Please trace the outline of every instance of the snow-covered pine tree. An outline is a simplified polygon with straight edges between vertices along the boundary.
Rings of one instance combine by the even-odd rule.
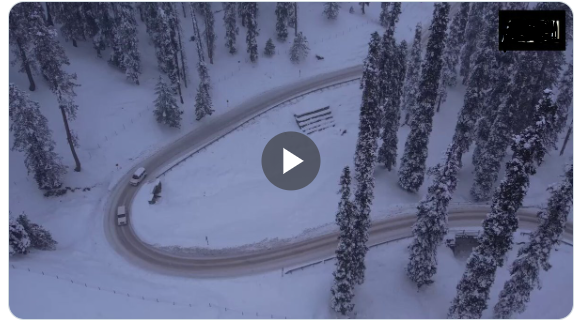
[[[414,108],[417,98],[417,89],[420,78],[420,72],[422,60],[421,57],[421,39],[422,27],[420,23],[418,23],[415,28],[415,34],[410,53],[410,56],[407,65],[406,77],[404,85],[402,106],[405,113],[405,119],[404,124],[408,124],[410,120],[411,109]]]
[[[206,41],[207,53],[210,63],[213,64],[213,60],[215,43],[216,36],[214,30],[214,18],[210,2],[206,2],[203,6],[203,14],[205,25],[205,29],[204,34]]]
[[[485,33],[498,34],[495,24],[488,24],[484,30],[484,39],[483,44],[486,45],[486,38],[490,37],[490,46],[493,51],[496,67],[491,64],[486,67],[492,67],[492,71],[490,79],[490,92],[485,95],[483,102],[483,106],[479,106],[478,117],[475,129],[475,147],[472,158],[474,166],[478,166],[483,157],[483,153],[488,142],[491,127],[495,120],[497,112],[501,105],[505,103],[509,93],[509,89],[511,80],[517,67],[516,61],[517,55],[513,52],[504,52],[496,50],[497,44],[493,37]],[[492,21],[498,15],[497,11],[504,5],[495,3],[487,4],[485,21]],[[508,3],[507,9],[515,10],[524,8],[515,6],[509,7],[513,4],[523,4],[521,3]],[[492,29],[492,33],[487,31]],[[480,47],[485,48],[485,46]]]
[[[389,29],[391,24],[395,25],[397,24],[399,20],[399,16],[401,13],[401,2],[393,2],[395,3],[391,3],[390,10],[387,21],[388,27]]]
[[[401,118],[402,100],[406,81],[406,77],[408,52],[408,45],[406,41],[402,40],[399,45],[396,49],[396,53],[395,60],[396,64],[393,77],[395,82],[392,86],[394,87],[394,95],[392,98],[392,107],[397,111],[398,121],[398,129],[399,127]],[[396,161],[394,159],[394,164]]]
[[[206,115],[210,115],[214,112],[211,99],[210,90],[211,87],[207,67],[203,60],[198,63],[198,73],[200,78],[200,82],[197,90],[195,107],[196,119],[198,121],[202,119]]]
[[[206,65],[204,61],[201,61],[197,67],[198,71],[198,75],[200,79],[200,83],[202,84],[203,88],[210,92],[211,88],[211,85],[210,78],[207,65]],[[206,113],[211,115],[212,111],[211,110],[210,113]]]
[[[455,153],[459,152],[456,144],[450,144],[445,154],[445,162],[437,165],[429,170],[434,177],[432,184],[428,187],[428,191],[426,197],[419,204],[417,208],[417,218],[416,222],[412,227],[412,233],[414,237],[409,247],[410,253],[409,262],[407,268],[407,274],[410,279],[417,284],[418,288],[433,283],[432,277],[434,276],[437,270],[437,263],[436,256],[438,247],[442,242],[448,230],[447,225],[448,214],[447,212],[448,206],[457,183],[457,174],[459,170],[459,164]]]
[[[107,3],[97,3],[80,2],[76,3],[60,3],[52,5],[50,8],[54,10],[56,21],[62,24],[61,29],[66,41],[72,40],[73,46],[77,47],[77,40],[87,40],[91,39],[98,56],[101,57],[101,52],[112,43],[112,35],[111,33],[113,21],[111,13],[111,4]]]
[[[252,2],[241,2],[239,3],[238,4],[238,12],[241,18],[242,26],[246,27],[248,23],[248,17],[252,15],[255,20],[258,16],[258,3]]]
[[[285,2],[287,11],[287,23],[288,27],[294,28],[295,26],[295,22],[297,7],[297,2]]]
[[[168,76],[173,87],[180,97],[180,101],[183,105],[183,100],[181,88],[181,81],[185,80],[183,69],[185,69],[184,63],[179,60],[178,55],[183,53],[180,48],[179,38],[181,30],[180,22],[174,4],[169,2],[161,2],[157,3],[145,3],[147,30],[155,46],[157,59],[160,70]]]
[[[451,21],[449,32],[445,41],[445,49],[443,55],[443,61],[440,86],[439,86],[437,106],[436,111],[440,111],[440,106],[446,101],[447,95],[447,89],[456,85],[457,81],[457,70],[456,70],[459,60],[460,52],[462,45],[464,42],[464,36],[468,15],[470,3],[461,3],[460,9]]]
[[[402,96],[403,94],[404,84],[406,76],[407,63],[408,51],[408,44],[406,40],[402,40],[399,45],[398,52],[396,59],[398,63],[399,67],[397,71],[398,75],[398,81],[400,82],[398,86],[398,90],[399,98],[397,99],[398,103],[398,107],[400,107]]]
[[[259,7],[258,2],[249,2],[248,5],[253,14],[253,15],[255,19],[258,18],[259,14]]]
[[[539,100],[540,90],[557,85],[557,81],[561,78],[562,66],[564,63],[564,53],[560,51],[537,51],[535,61],[531,62],[532,75],[530,80],[525,84],[526,92],[525,94],[526,98],[520,99],[517,103],[518,108],[522,108],[522,114],[515,117],[511,126],[513,133],[519,133],[533,122],[535,113],[534,110]]]
[[[497,106],[497,111],[494,115],[494,120],[490,128],[489,135],[483,149],[478,151],[474,159],[474,182],[471,191],[471,195],[475,201],[484,201],[489,199],[492,193],[494,183],[497,183],[501,163],[510,144],[513,132],[511,128],[516,124],[512,121],[519,120],[519,115],[525,115],[530,110],[532,94],[531,89],[532,78],[536,73],[537,52],[524,52],[516,66],[516,70],[511,82],[502,100],[503,105]]]
[[[340,179],[340,190],[341,198],[338,204],[338,210],[336,216],[336,222],[340,230],[336,252],[336,267],[333,273],[334,281],[331,291],[332,295],[331,302],[331,308],[336,312],[342,315],[346,315],[352,312],[354,308],[354,304],[352,304],[354,283],[353,279],[354,261],[353,249],[354,245],[352,225],[355,220],[355,210],[353,202],[350,201],[351,187],[351,179],[350,170],[347,165],[344,169]]]
[[[203,47],[200,29],[199,29],[196,16],[197,8],[197,6],[193,5],[198,3],[196,3],[190,3],[192,25],[193,27],[193,37],[196,44],[197,52],[199,61],[205,61],[205,55],[204,57]]]
[[[374,179],[373,175],[376,162],[377,139],[379,134],[380,119],[379,98],[380,97],[378,80],[379,74],[381,39],[376,31],[371,36],[368,54],[364,62],[363,74],[361,79],[362,99],[359,122],[359,130],[354,159],[355,163],[355,179],[357,184],[355,194],[355,206],[357,210],[357,214],[353,223],[354,256],[355,262],[352,276],[355,284],[362,284],[364,280],[365,265],[364,261],[367,250],[368,232],[370,225],[370,216],[374,185]]]
[[[337,18],[339,13],[340,5],[338,2],[327,2],[325,3],[324,4],[324,8],[323,15],[327,18],[331,20],[333,20]]]
[[[521,103],[518,105],[530,110],[523,110],[521,115],[517,116],[513,122],[512,129],[515,133],[519,133],[533,122],[534,116],[534,109],[538,103],[541,90],[549,87],[556,86],[557,82],[560,78],[565,59],[564,52],[560,51],[538,51],[535,62],[533,63],[534,71],[530,82],[526,86],[531,89],[531,93],[527,94],[527,98],[520,101],[525,101],[526,105]],[[545,3],[537,3],[535,10],[545,10],[550,7]]]
[[[169,70],[169,66],[173,66],[173,58],[175,55],[175,50],[171,47],[170,36],[170,30],[167,18],[162,7],[162,3],[156,3],[150,2],[143,4],[143,7],[145,12],[147,31],[154,45],[159,69],[163,73],[168,74]]]
[[[464,39],[465,35],[468,18],[470,7],[470,2],[464,2],[460,4],[460,8],[451,21],[448,36],[446,42],[446,47],[443,58],[443,80],[444,82],[443,87],[452,87],[456,85],[457,81],[457,67],[459,63],[461,48],[465,41]]]
[[[16,221],[23,227],[27,234],[30,240],[30,247],[35,248],[41,250],[55,250],[58,243],[53,239],[50,232],[42,226],[37,224],[33,223],[28,219],[26,214],[23,213],[17,217]]]
[[[198,121],[202,119],[205,115],[206,116],[207,109],[212,107],[211,99],[206,89],[199,85],[197,90],[195,107],[196,119]]]
[[[20,151],[25,153],[25,165],[29,173],[33,173],[38,186],[42,190],[51,190],[60,188],[62,185],[62,176],[66,173],[66,169],[61,163],[61,157],[54,152],[54,142],[52,137],[52,133],[48,126],[48,122],[46,118],[40,111],[40,107],[38,103],[29,99],[27,94],[19,89],[14,84],[10,84],[9,91],[9,104],[10,130],[13,133],[14,139],[12,150]]]
[[[9,255],[12,256],[19,254],[27,254],[30,247],[30,240],[23,226],[14,219],[9,219]]]
[[[275,11],[276,17],[276,35],[278,40],[282,42],[286,41],[288,34],[287,25],[289,10],[289,6],[292,6],[292,3],[282,2],[277,2]]]
[[[436,102],[436,112],[439,112],[442,104],[446,101],[447,97],[447,84],[446,86],[444,71],[441,71],[441,77],[440,75],[438,94]]]
[[[101,58],[102,56],[102,51],[114,44],[114,37],[113,33],[114,23],[114,19],[112,14],[113,8],[115,11],[118,4],[103,2],[96,2],[88,4],[87,8],[85,15],[85,21],[92,22],[93,27],[91,32],[86,32],[92,39],[94,47],[97,52],[97,56]]]
[[[466,26],[464,41],[460,55],[460,74],[463,78],[463,84],[466,84],[470,73],[470,67],[476,58],[474,58],[477,48],[477,44],[478,40],[477,35],[481,34],[484,28],[484,19],[483,19],[485,3],[477,2],[472,4],[469,12],[468,23]]]
[[[537,109],[538,119],[521,134],[514,137],[512,147],[513,153],[512,158],[506,165],[506,176],[500,184],[492,198],[491,211],[482,224],[483,230],[479,238],[479,245],[473,251],[466,264],[466,270],[457,287],[457,294],[451,305],[448,314],[449,318],[464,318],[479,319],[486,308],[489,297],[490,289],[494,281],[497,268],[503,265],[506,253],[511,249],[513,236],[518,227],[517,211],[522,205],[523,200],[529,187],[529,176],[536,173],[536,168],[541,164],[549,146],[552,140],[549,135],[548,129],[552,128],[557,111],[557,106],[552,103],[550,90],[546,89]]]
[[[154,31],[158,29],[157,25],[158,23],[157,17],[158,15],[157,13],[159,6],[153,3],[141,2],[136,4],[137,8],[139,8],[141,20],[145,23],[146,30],[153,42],[155,42],[153,35]]]
[[[140,65],[140,54],[138,48],[138,33],[134,7],[129,3],[115,3],[116,13],[112,30],[113,38],[112,53],[109,62],[124,71],[127,79],[139,85]]]
[[[202,44],[200,36],[200,30],[199,30],[196,18],[196,10],[194,6],[191,6],[191,16],[193,24],[194,32],[197,41],[196,43],[199,61],[197,65],[198,74],[200,81],[197,90],[195,106],[195,113],[197,121],[201,120],[204,116],[213,114],[213,110],[210,92],[211,87],[209,74],[207,65],[206,65],[202,48]]]
[[[155,108],[154,112],[157,122],[163,124],[167,125],[171,127],[180,128],[181,118],[181,113],[176,101],[174,98],[174,89],[165,83],[161,76],[160,76],[157,84],[155,89],[157,97],[154,102]]]
[[[573,167],[571,163],[565,173],[563,182],[550,187],[551,196],[548,200],[546,209],[538,212],[540,222],[537,230],[531,233],[529,242],[519,250],[517,259],[513,263],[510,271],[511,277],[505,284],[503,289],[499,294],[499,300],[494,309],[494,317],[500,319],[508,319],[515,313],[523,313],[530,298],[530,294],[535,287],[541,288],[539,274],[541,269],[547,271],[552,267],[548,261],[552,250],[560,241],[561,235],[565,228],[573,199]]]
[[[35,37],[34,40],[34,53],[38,63],[38,67],[42,75],[48,83],[50,89],[56,96],[63,120],[69,146],[75,162],[75,172],[81,172],[81,164],[75,150],[78,140],[70,128],[69,121],[75,119],[78,108],[74,101],[75,93],[74,88],[79,85],[75,83],[76,74],[69,74],[63,69],[62,65],[69,65],[69,60],[60,44],[56,38],[57,34],[54,28],[46,25],[42,18],[35,21],[33,33]],[[29,15],[35,17],[43,17],[43,11],[40,3],[33,3],[34,7],[30,8]]]
[[[289,52],[291,61],[297,64],[305,60],[308,55],[310,48],[309,49],[307,38],[300,31],[295,37],[292,45]]]
[[[355,10],[354,12],[354,7],[352,6],[350,6],[349,11],[350,14],[354,14]]]
[[[187,61],[182,41],[183,30],[182,29],[177,8],[175,4],[170,5],[170,20],[169,20],[172,31],[172,39],[173,47],[177,49],[177,53],[181,55],[179,59],[176,55],[176,66],[179,71],[180,81],[184,81],[184,85],[187,89],[188,76],[187,75]]]
[[[52,11],[54,10],[53,7],[54,6],[53,3],[47,2],[45,3],[46,11],[46,21],[47,25],[52,26],[54,25]]]
[[[390,14],[386,31],[382,39],[380,62],[379,71],[380,75],[379,79],[380,103],[382,110],[382,118],[381,122],[382,128],[382,144],[378,151],[377,162],[383,165],[389,172],[396,164],[398,141],[398,136],[397,136],[401,118],[400,105],[405,73],[405,68],[406,44],[402,47],[396,45],[394,34],[396,25],[400,11],[400,7],[401,3],[394,3]]]
[[[432,127],[432,120],[434,113],[434,108],[437,97],[438,88],[442,64],[442,55],[444,42],[448,21],[448,16],[450,5],[449,3],[434,3],[435,8],[430,29],[431,33],[427,45],[427,49],[423,65],[417,100],[413,111],[413,118],[410,124],[410,132],[407,139],[405,147],[405,151],[402,157],[399,172],[399,185],[404,189],[411,192],[416,192],[422,184],[424,180],[426,158],[428,154],[427,146]]]
[[[491,121],[489,117],[489,108],[486,103],[486,98],[490,95],[490,91],[495,92],[494,83],[495,77],[498,73],[496,70],[498,66],[496,57],[497,47],[497,41],[493,38],[497,31],[497,26],[490,24],[479,37],[479,50],[471,69],[472,69],[468,84],[466,89],[463,106],[459,112],[455,131],[453,136],[452,143],[456,145],[458,151],[455,155],[460,166],[463,153],[468,151],[474,139],[475,127],[480,134],[484,134],[486,129]],[[496,20],[498,16],[499,5],[494,3],[486,4],[493,7],[486,8],[486,18]],[[486,116],[482,122],[478,123],[479,118],[482,113]]]
[[[192,9],[196,10],[199,15],[202,16],[204,12],[204,6],[206,2],[191,2],[190,4]]]
[[[360,85],[360,89],[370,88],[372,90],[369,92],[379,92],[379,80],[378,82],[380,60],[381,56],[381,38],[377,32],[373,32],[371,35],[371,39],[369,43],[369,47],[368,54],[363,63],[363,74],[361,78]],[[378,119],[376,116],[371,124],[378,124]],[[377,93],[376,96],[376,105],[378,105],[378,100],[381,94]],[[371,96],[365,100],[373,98]],[[365,95],[368,97],[368,94]]]
[[[390,4],[390,2],[381,2],[381,11],[379,17],[380,24],[385,28],[387,28],[388,23],[389,13],[388,9]]]
[[[34,28],[35,21],[42,18],[36,17],[29,17],[29,8],[34,7],[34,4],[22,2],[15,5],[11,10],[9,16],[9,43],[15,59],[11,61],[11,65],[16,65],[17,63],[20,67],[19,72],[26,72],[29,82],[29,91],[35,91],[36,85],[32,74],[37,70],[36,66],[37,64],[32,49],[34,36],[31,32]]]
[[[379,85],[378,89],[380,93],[379,98],[379,104],[381,108],[380,128],[384,125],[391,125],[390,118],[386,116],[391,112],[387,109],[391,107],[393,90],[393,77],[395,66],[395,58],[396,48],[397,48],[394,36],[395,26],[392,21],[387,27],[381,39],[379,67],[378,66],[379,79],[378,77]],[[392,113],[392,121],[394,121],[395,117],[394,113]],[[391,18],[389,14],[387,18]],[[390,133],[395,134],[395,132],[391,132]]]
[[[247,44],[247,52],[249,53],[251,62],[254,63],[258,60],[258,50],[257,41],[256,37],[259,35],[257,22],[255,13],[254,8],[258,8],[253,6],[248,6],[246,10],[246,16],[242,18],[246,20],[247,28],[246,42]]]
[[[55,4],[56,13],[55,17],[57,22],[61,24],[61,31],[66,41],[72,41],[74,47],[77,47],[77,40],[86,40],[85,31],[82,12],[81,11],[83,3],[77,2],[69,2],[67,3],[61,3]]]
[[[558,115],[557,126],[554,127],[554,133],[557,137],[559,133],[563,131],[567,124],[568,118],[572,110],[573,88],[573,65],[571,62],[566,68],[559,82],[558,89],[558,94],[556,100],[558,107]]]
[[[269,38],[266,44],[264,51],[264,55],[271,57],[275,54],[275,46],[273,42],[272,38]]]
[[[225,38],[226,40],[225,46],[228,48],[230,54],[234,54],[237,52],[236,45],[236,37],[239,33],[239,29],[236,24],[236,3],[232,2],[223,2],[224,14],[224,20],[226,32]]]
[[[298,3],[296,2],[289,2],[287,6],[288,13],[288,17],[287,22],[288,26],[295,29],[295,34],[299,33],[298,32],[297,24],[298,22],[297,16],[298,10]]]
[[[246,2],[239,2],[238,4],[237,2],[238,9],[238,13],[241,18],[241,25],[244,27],[246,27],[246,20],[248,7],[248,3]]]

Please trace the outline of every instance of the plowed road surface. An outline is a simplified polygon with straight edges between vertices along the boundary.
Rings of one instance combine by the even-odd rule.
[[[312,237],[292,243],[255,250],[220,252],[227,255],[210,256],[206,255],[179,255],[155,248],[139,239],[131,224],[119,227],[116,223],[116,208],[121,205],[126,205],[129,215],[132,202],[139,187],[130,187],[129,182],[132,171],[123,176],[111,191],[108,200],[104,226],[107,239],[115,250],[127,260],[135,265],[164,274],[202,278],[241,276],[284,268],[332,256],[336,248],[337,232]],[[146,167],[150,179],[155,178],[180,159],[205,147],[212,142],[229,133],[243,123],[284,101],[335,84],[359,78],[361,74],[361,65],[303,80],[262,93],[212,120],[210,124],[199,127],[144,160],[136,165]],[[370,245],[405,237],[411,236],[411,226],[415,220],[414,214],[404,214],[382,221],[375,217],[370,232]],[[474,206],[467,210],[461,209],[450,213],[449,222],[450,227],[478,227],[488,211],[488,207]],[[537,225],[536,211],[531,209],[521,209],[518,214],[521,229],[533,230]],[[565,239],[572,240],[572,225],[570,222],[564,234]]]

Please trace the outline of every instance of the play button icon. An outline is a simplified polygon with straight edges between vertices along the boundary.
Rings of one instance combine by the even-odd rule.
[[[262,167],[265,175],[269,181],[277,187],[286,190],[297,190],[305,187],[313,181],[319,172],[320,166],[320,154],[318,149],[312,140],[305,135],[297,132],[285,132],[275,136],[267,143],[262,154]]]
[[[303,160],[293,154],[285,149],[283,149],[283,174],[284,174],[303,162]]]

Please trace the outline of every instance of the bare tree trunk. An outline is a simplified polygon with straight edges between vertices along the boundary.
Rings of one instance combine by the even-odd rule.
[[[571,135],[573,126],[572,123],[571,124],[567,132],[564,140],[563,145],[560,152],[560,156],[562,156],[565,150],[565,148],[569,139],[570,135]]]
[[[244,6],[247,4],[243,3],[238,3],[238,11],[241,17],[241,25],[244,27],[246,27],[246,16],[244,12],[245,10]]]
[[[190,13],[192,20],[194,33],[196,40],[197,49],[198,53],[199,61],[205,61],[204,58],[203,48],[202,43],[201,35],[197,22],[196,16],[196,12],[195,8],[194,8],[191,3],[191,13]]]
[[[138,8],[140,16],[140,19],[143,23],[145,20],[142,6],[144,5],[141,2],[138,6]]]
[[[177,80],[176,84],[181,103],[184,104],[183,98],[182,96],[181,85],[180,80],[181,82],[181,74],[179,62],[178,57],[178,52],[177,50],[174,54],[174,62],[178,76],[177,75]],[[172,31],[171,34],[171,42],[172,46],[174,49],[178,49],[178,43],[176,39],[175,40],[177,31],[176,32]]]
[[[29,89],[31,91],[35,91],[36,86],[33,77],[27,57],[27,56],[20,42],[18,40],[18,46],[21,58],[23,64],[30,84]]]
[[[77,47],[77,43],[75,39],[72,39],[72,43],[74,47]]]
[[[294,2],[294,7],[295,23],[295,35],[299,34],[298,33],[298,7],[297,2]]]
[[[46,2],[46,6],[47,20],[47,24],[50,26],[54,26],[53,21],[51,13],[51,4],[48,2]]]
[[[187,77],[185,61],[184,56],[184,52],[182,44],[181,35],[180,31],[178,29],[178,39],[180,51],[180,55],[182,63],[182,71],[184,84],[187,89]],[[184,10],[184,4],[182,4]]]
[[[70,130],[67,117],[65,110],[63,106],[58,106],[60,107],[65,127],[67,138],[76,166],[74,170],[74,171],[79,172],[81,171],[81,164],[75,150],[73,137]]]
[[[182,1],[181,6],[182,4],[182,9],[184,18],[188,17],[187,16],[186,11],[186,7],[184,3]]]
[[[178,75],[177,88],[181,103],[182,104],[184,104],[183,97],[182,98],[181,84],[180,82],[181,78],[180,74],[179,63],[177,54],[176,52],[174,59],[174,61]]]

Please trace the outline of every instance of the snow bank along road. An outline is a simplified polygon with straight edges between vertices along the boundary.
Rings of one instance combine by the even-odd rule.
[[[201,278],[216,277],[228,277],[246,275],[279,269],[329,257],[333,255],[336,248],[337,232],[316,236],[300,241],[262,249],[224,252],[220,255],[174,254],[145,243],[137,236],[131,224],[119,227],[116,223],[116,208],[121,205],[126,205],[129,215],[132,202],[139,188],[128,185],[132,170],[121,178],[110,191],[105,213],[104,226],[106,237],[113,248],[128,261],[143,268],[166,274]],[[160,176],[184,158],[226,135],[244,123],[286,101],[322,88],[360,78],[362,71],[362,65],[352,67],[306,79],[259,94],[227,112],[215,118],[208,124],[199,127],[145,159],[136,166],[143,166],[148,170],[150,179]],[[404,214],[384,221],[375,221],[370,231],[370,244],[374,244],[410,236],[415,214]],[[476,206],[470,209],[450,212],[450,227],[464,227],[479,226],[489,208]],[[538,222],[535,210],[521,209],[518,214],[521,229],[534,229]],[[563,236],[572,241],[572,225],[570,222]],[[145,185],[146,180],[139,185]]]

